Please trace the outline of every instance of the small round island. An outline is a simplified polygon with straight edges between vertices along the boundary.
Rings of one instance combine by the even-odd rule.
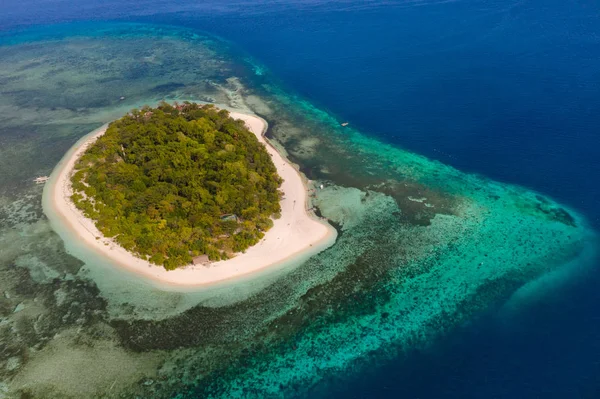
[[[337,232],[327,221],[314,215],[307,189],[307,182],[297,168],[280,154],[264,137],[267,127],[266,120],[246,112],[229,111],[213,106],[185,102],[180,104],[161,103],[156,108],[146,107],[133,110],[123,117],[83,137],[70,149],[54,170],[44,189],[43,206],[52,227],[64,240],[67,251],[86,263],[85,273],[110,296],[123,294],[130,298],[134,285],[142,298],[147,298],[148,283],[162,290],[187,292],[194,287],[208,287],[218,282],[245,283],[251,278],[281,273],[334,244]]]

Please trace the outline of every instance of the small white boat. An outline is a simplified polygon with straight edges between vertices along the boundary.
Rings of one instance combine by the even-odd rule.
[[[349,122],[345,122],[341,123],[341,126],[345,127],[349,125]]]
[[[34,179],[34,181],[37,184],[42,184],[48,181],[49,177],[47,176],[41,176]]]

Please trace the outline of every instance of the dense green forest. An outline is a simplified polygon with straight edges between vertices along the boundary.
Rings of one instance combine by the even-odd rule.
[[[232,119],[227,111],[210,106],[186,102],[173,105],[163,103],[156,108],[133,110],[122,118],[110,124],[105,134],[89,147],[76,164],[72,180],[74,192],[71,199],[96,225],[105,236],[112,237],[124,248],[169,270],[191,263],[193,256],[205,254],[212,260],[224,259],[257,243],[273,224],[271,217],[278,217],[280,210],[280,178],[266,148],[245,126],[244,122]]]

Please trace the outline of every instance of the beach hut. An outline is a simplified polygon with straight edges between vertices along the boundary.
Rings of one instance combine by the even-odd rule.
[[[237,215],[233,214],[224,214],[220,216],[220,220],[223,221],[230,221],[239,222]]]
[[[200,255],[193,258],[192,263],[194,265],[206,265],[210,264],[210,261],[208,255]]]

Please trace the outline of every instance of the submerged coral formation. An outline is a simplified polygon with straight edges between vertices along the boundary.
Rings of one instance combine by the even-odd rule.
[[[106,396],[247,398],[262,397],[318,396],[322,387],[415,349],[425,347],[481,312],[506,300],[520,287],[577,259],[590,241],[592,235],[578,214],[535,192],[459,172],[447,166],[373,140],[348,127],[341,128],[333,117],[270,83],[267,69],[252,64],[247,57],[237,61],[223,42],[190,31],[144,25],[103,24],[68,30],[52,28],[9,39],[0,48],[0,135],[6,144],[0,147],[0,182],[0,288],[4,293],[0,331],[5,350],[0,355],[3,392],[49,398]],[[164,99],[202,100],[252,109],[270,122],[269,136],[281,144],[308,177],[316,182],[311,204],[340,230],[335,246],[282,272],[245,284],[210,288],[202,292],[181,292],[137,282],[103,268],[100,260],[82,256],[72,243],[62,243],[40,211],[41,190],[27,182],[30,176],[48,173],[77,138],[130,108]],[[52,370],[65,365],[58,380]],[[81,260],[66,254],[64,246]],[[79,370],[85,369],[84,384]]]

